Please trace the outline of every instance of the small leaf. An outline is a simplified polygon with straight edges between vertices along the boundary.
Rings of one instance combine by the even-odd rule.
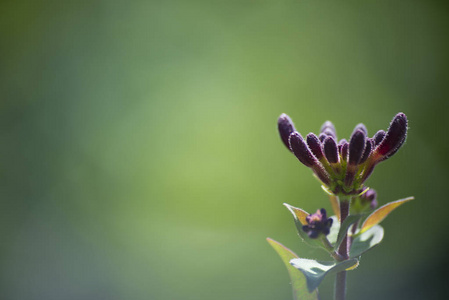
[[[307,225],[306,217],[309,215],[307,212],[299,208],[294,207],[286,203],[282,204],[287,207],[290,212],[292,213],[298,233],[303,240],[308,244],[311,246],[321,248],[325,248],[321,240],[319,239],[313,239],[308,236],[302,229],[303,225]]]
[[[279,255],[286,266],[290,277],[293,292],[293,296],[295,300],[318,300],[318,291],[316,290],[311,293],[309,293],[307,289],[307,285],[305,276],[290,264],[290,260],[294,259],[299,257],[295,253],[281,244],[267,237],[268,244],[269,243]]]
[[[349,227],[356,222],[363,216],[359,214],[356,215],[350,215],[348,216],[340,227],[338,234],[338,236],[334,246],[334,249],[338,249],[344,238],[347,233]]]
[[[357,257],[376,246],[382,241],[384,234],[383,228],[379,225],[375,225],[366,231],[362,233],[357,235],[353,241],[350,250],[350,257],[353,258]]]
[[[382,221],[395,209],[404,203],[405,203],[414,199],[414,197],[409,197],[407,198],[395,201],[388,203],[374,211],[364,222],[361,228],[360,233],[362,233],[366,231],[375,225],[379,224]]]
[[[290,264],[302,272],[306,276],[308,290],[311,291],[315,290],[327,275],[337,273],[353,267],[358,264],[358,260],[353,258],[342,262],[327,262],[311,260],[307,259],[297,258],[291,260]]]
[[[306,220],[306,217],[310,214],[305,211],[299,208],[294,207],[286,203],[282,204],[287,207],[294,216],[302,225],[306,225],[308,224]]]
[[[340,211],[339,202],[337,196],[333,195],[334,194],[329,194],[329,199],[331,203],[332,208],[334,213],[337,217],[340,222]]]

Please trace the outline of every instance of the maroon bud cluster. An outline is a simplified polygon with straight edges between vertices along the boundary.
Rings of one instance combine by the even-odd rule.
[[[309,215],[305,218],[308,224],[303,226],[302,229],[311,238],[318,238],[320,234],[328,235],[333,222],[333,219],[327,217],[326,209],[323,208],[316,211],[318,212]]]
[[[393,119],[387,131],[379,130],[372,138],[368,137],[368,131],[365,125],[360,123],[354,129],[349,141],[342,139],[337,144],[337,136],[335,126],[328,120],[322,125],[320,136],[309,133],[305,139],[296,131],[292,121],[285,113],[278,118],[278,129],[283,142],[298,159],[302,163],[313,170],[315,174],[329,190],[336,194],[356,194],[363,191],[363,184],[371,174],[374,168],[378,163],[387,159],[396,153],[405,141],[407,133],[407,118],[405,114],[399,112]]]

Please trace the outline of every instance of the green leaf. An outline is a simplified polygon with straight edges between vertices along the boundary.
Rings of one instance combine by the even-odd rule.
[[[306,218],[309,214],[305,211],[299,208],[294,207],[286,203],[282,204],[288,208],[288,209],[292,214],[294,218],[294,220],[298,233],[303,240],[308,244],[311,246],[326,249],[320,239],[311,239],[302,229],[303,226],[308,224],[307,223]]]
[[[299,258],[295,258],[290,261],[290,264],[302,272],[306,276],[308,290],[311,291],[315,290],[327,275],[336,273],[352,268],[358,264],[358,260],[354,258],[341,262],[325,262]]]
[[[353,241],[350,250],[350,257],[352,258],[357,257],[376,246],[382,241],[384,234],[383,228],[379,225],[375,225],[366,231],[362,233],[357,235]]]
[[[279,255],[286,266],[290,277],[293,293],[293,298],[296,300],[318,300],[318,291],[316,290],[311,293],[308,292],[307,287],[306,280],[305,276],[290,264],[290,260],[294,259],[299,257],[295,253],[281,244],[267,237],[268,244],[269,243]]]
[[[349,215],[345,220],[341,226],[340,226],[338,234],[337,239],[334,245],[334,249],[338,249],[345,236],[347,233],[349,227],[356,222],[363,216],[359,214],[357,215]]]
[[[370,215],[364,222],[361,228],[360,232],[362,233],[366,231],[372,227],[378,224],[382,221],[395,209],[404,203],[405,203],[414,199],[414,197],[409,197],[407,198],[391,202],[379,208]]]

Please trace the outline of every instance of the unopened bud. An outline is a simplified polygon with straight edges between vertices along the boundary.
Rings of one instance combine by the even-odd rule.
[[[343,160],[346,161],[347,161],[348,157],[348,154],[349,144],[350,143],[346,142],[342,144],[341,151],[341,155]]]
[[[360,196],[360,198],[362,202],[362,204],[365,203],[369,203],[371,209],[373,209],[377,207],[377,194],[375,190],[373,189],[369,189],[369,190]]]
[[[306,138],[307,144],[309,148],[318,160],[320,160],[322,159],[324,155],[322,150],[322,146],[320,141],[316,135],[312,133],[309,133]]]
[[[385,132],[384,130],[379,130],[373,137],[373,138],[375,145],[376,146],[380,144],[384,138],[386,133]]]
[[[289,137],[291,133],[295,131],[295,128],[293,123],[289,116],[285,114],[283,114],[279,117],[278,122],[278,128],[281,139],[285,146],[289,149],[290,149],[289,144]]]
[[[325,133],[320,133],[319,138],[320,142],[323,143],[325,138],[329,135],[323,134]]]
[[[358,130],[360,130],[364,132],[366,136],[368,135],[368,131],[366,127],[363,123],[360,123],[356,125],[353,131],[354,132]]]
[[[336,139],[337,137],[336,131],[335,127],[332,122],[328,121],[326,121],[322,126],[320,132],[333,137]]]
[[[407,118],[405,114],[399,112],[392,121],[384,139],[382,141],[377,147],[376,150],[377,153],[388,158],[395,153],[401,147],[404,142],[406,138],[407,130]]]
[[[361,130],[356,130],[352,135],[350,140],[349,147],[349,152],[348,163],[352,165],[356,165],[359,163],[364,151],[366,142],[365,141],[365,133]]]
[[[372,151],[374,142],[373,141],[371,138],[367,138],[366,140],[365,149],[363,154],[361,158],[359,163],[361,164],[365,162],[368,158],[370,155]]]
[[[330,164],[331,163],[338,163],[339,159],[338,154],[338,150],[337,145],[333,137],[329,136],[324,140],[324,152],[326,157]]]
[[[301,135],[297,132],[295,131],[290,135],[289,140],[290,148],[295,155],[298,159],[301,162],[308,167],[311,167],[317,164],[318,162],[309,149]]]

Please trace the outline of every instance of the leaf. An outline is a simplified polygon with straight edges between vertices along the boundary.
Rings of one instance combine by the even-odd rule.
[[[358,260],[354,258],[341,262],[325,262],[299,258],[295,258],[290,261],[290,264],[302,272],[306,276],[308,290],[311,291],[315,290],[327,275],[337,273],[353,267],[358,264]]]
[[[379,208],[370,215],[364,222],[361,228],[360,233],[362,233],[366,231],[372,227],[378,224],[382,221],[395,209],[404,203],[405,203],[414,199],[414,197],[409,197],[407,198],[391,202],[386,204]]]
[[[308,224],[306,220],[306,218],[309,214],[305,211],[299,208],[294,207],[286,203],[282,204],[287,207],[290,212],[292,213],[298,233],[303,240],[308,244],[311,246],[316,247],[322,248],[326,249],[320,239],[312,239],[304,232],[302,228],[303,226]]]
[[[306,220],[306,217],[310,214],[305,211],[299,208],[294,207],[286,203],[282,204],[287,207],[294,216],[302,225],[306,225],[308,224]]]
[[[375,225],[366,231],[362,233],[357,235],[353,241],[350,250],[350,257],[353,258],[357,257],[376,246],[382,241],[384,234],[383,228],[379,225]]]
[[[293,295],[294,300],[318,300],[318,291],[316,290],[311,293],[309,293],[307,289],[307,285],[305,276],[290,264],[290,260],[294,259],[299,257],[295,253],[281,244],[267,237],[268,244],[269,243],[279,255],[286,266],[290,277],[292,287]]]
[[[334,194],[329,194],[329,199],[331,203],[332,208],[334,213],[337,217],[339,221],[341,220],[340,215],[340,211],[339,202],[337,196],[333,195]]]
[[[357,215],[350,215],[348,216],[340,227],[338,234],[338,236],[334,246],[334,249],[338,249],[338,248],[342,242],[347,233],[349,227],[356,222],[363,216],[359,214]]]

